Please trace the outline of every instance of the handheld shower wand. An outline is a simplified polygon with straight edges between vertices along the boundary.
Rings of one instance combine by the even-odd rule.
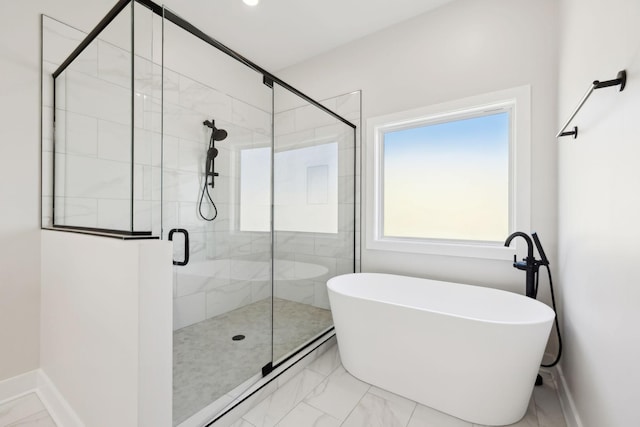
[[[219,152],[215,146],[215,142],[224,140],[228,135],[226,130],[216,128],[214,119],[210,120],[204,120],[203,125],[211,129],[211,134],[207,151],[204,170],[204,182],[200,197],[198,211],[201,218],[207,221],[212,221],[218,216],[218,211],[214,201],[210,193],[209,186],[213,188],[215,177],[219,176],[219,173],[215,172],[215,158],[218,156]],[[209,217],[202,213],[202,208],[205,192],[214,212],[213,216]]]

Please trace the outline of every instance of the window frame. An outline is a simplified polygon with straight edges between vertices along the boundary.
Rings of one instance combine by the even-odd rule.
[[[492,259],[511,259],[516,250],[520,251],[520,241],[510,248],[504,247],[503,242],[492,242],[468,240],[456,240],[383,236],[384,197],[383,193],[383,159],[384,132],[475,117],[502,110],[510,110],[509,183],[509,233],[518,230],[529,230],[530,226],[531,158],[530,136],[531,128],[530,86],[527,85],[415,109],[374,117],[367,120],[367,136],[365,180],[366,208],[366,228],[365,245],[367,249],[450,256]]]

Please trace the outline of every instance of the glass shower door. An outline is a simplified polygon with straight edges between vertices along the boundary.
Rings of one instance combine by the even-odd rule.
[[[274,152],[273,156],[274,284],[274,363],[284,360],[333,326],[326,286],[327,280],[337,275],[354,272],[355,262],[355,129],[328,112],[276,83],[274,87]]]
[[[271,207],[270,190],[272,131],[272,88],[263,83],[263,76],[165,19],[164,26],[163,110],[163,200],[162,221],[164,239],[173,229],[174,261],[183,264],[174,266],[174,367],[173,422],[177,425],[201,411],[211,414],[220,410],[262,376],[262,370],[271,366],[272,358]]]

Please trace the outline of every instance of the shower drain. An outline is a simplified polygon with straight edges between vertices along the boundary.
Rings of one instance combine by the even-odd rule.
[[[240,341],[244,339],[245,339],[245,335],[239,334],[240,335],[236,335],[232,337],[232,340],[235,341]]]

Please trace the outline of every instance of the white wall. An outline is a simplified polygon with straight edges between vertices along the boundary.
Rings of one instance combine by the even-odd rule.
[[[156,427],[171,425],[172,380],[172,350],[171,315],[172,293],[171,266],[172,242],[155,240],[136,240],[132,241],[44,230],[42,234],[42,261],[41,368],[86,426],[97,427],[103,426]]]
[[[556,153],[554,136],[556,117],[556,73],[557,59],[556,2],[551,0],[533,2],[524,0],[459,0],[428,13],[364,38],[308,61],[278,72],[279,76],[309,95],[320,99],[361,88],[363,119],[509,88],[532,85],[532,149],[531,230],[537,230],[551,259],[555,262],[556,232]],[[362,270],[391,272],[492,286],[524,292],[524,274],[510,267],[512,262],[401,253],[362,248]],[[371,143],[364,134],[363,145]]]
[[[637,0],[615,0],[604,3],[593,0],[562,0],[561,5],[561,30],[558,119],[564,122],[592,81],[613,79],[619,70],[626,69],[628,73],[627,87],[622,93],[615,87],[595,91],[573,124],[580,126],[578,140],[566,138],[559,140],[559,246],[560,284],[563,299],[565,351],[561,366],[584,427],[637,425],[640,372],[638,365],[640,358],[640,289],[638,278],[640,195],[637,187],[640,180],[638,135],[640,131],[640,27],[638,23],[640,4]]]
[[[0,341],[2,349],[0,353],[0,379],[8,378],[38,367],[39,359],[40,229],[40,211],[39,206],[40,172],[40,13],[44,12],[81,28],[94,25],[108,10],[114,2],[110,0],[94,0],[89,8],[83,0],[36,0],[25,2],[0,0],[0,67],[2,74],[0,82],[0,196],[2,203],[0,218]]]

